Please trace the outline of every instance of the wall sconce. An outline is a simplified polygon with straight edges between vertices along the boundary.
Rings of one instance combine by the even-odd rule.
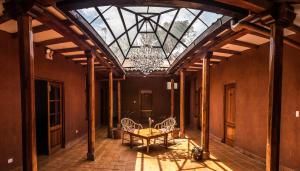
[[[167,82],[167,90],[171,90],[171,82]],[[177,82],[174,82],[174,89],[177,90],[178,89],[178,85]]]
[[[45,55],[46,59],[51,60],[53,60],[53,55],[54,51],[50,49],[47,48],[46,50],[46,54]]]

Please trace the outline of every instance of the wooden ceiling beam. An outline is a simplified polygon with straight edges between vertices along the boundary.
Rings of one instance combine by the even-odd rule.
[[[84,55],[69,55],[64,57],[67,59],[71,59],[78,58],[86,58],[86,56]]]
[[[233,40],[230,44],[232,44],[245,47],[256,49],[259,47],[258,45],[250,43],[237,40]]]
[[[0,24],[4,23],[10,20],[12,18],[10,17],[9,16],[4,14],[5,15],[0,16]]]
[[[78,47],[74,47],[76,48],[71,48],[63,49],[55,50],[56,53],[64,53],[71,52],[82,51],[82,49]]]
[[[102,63],[108,67],[111,68],[111,65],[101,58],[98,52],[85,41],[86,40],[81,38],[83,37],[79,35],[74,32],[69,26],[73,24],[72,23],[71,21],[62,21],[60,20],[52,14],[42,7],[38,7],[40,8],[39,10],[33,9],[30,11],[37,16],[38,16],[36,19],[45,25],[51,28],[79,46],[83,50],[92,50],[96,56],[101,62]]]
[[[235,55],[240,55],[241,53],[241,52],[228,49],[219,49],[214,52],[216,52],[225,53]]]
[[[39,45],[46,46],[54,44],[64,43],[71,42],[70,40],[64,37],[60,37],[60,38],[51,39],[39,42],[36,43]]]
[[[228,5],[237,7],[251,11],[256,13],[260,13],[264,11],[269,10],[272,6],[273,5],[272,2],[265,0],[215,0],[221,3],[227,4]]]
[[[225,3],[215,1],[199,0],[182,0],[178,1],[170,0],[146,0],[148,1],[142,0],[112,0],[108,1],[100,0],[84,0],[86,1],[78,0],[73,0],[71,1],[61,1],[56,4],[57,6],[65,11],[69,11],[77,9],[86,8],[97,6],[115,5],[116,6],[130,6],[134,5],[147,6],[151,5],[152,6],[165,6],[179,8],[192,8],[216,13],[220,13],[229,16],[239,16],[243,15],[244,16],[248,14],[248,10],[244,9],[240,7],[229,5]]]
[[[46,31],[50,30],[52,29],[47,26],[43,25],[38,25],[40,26],[33,27],[33,32],[34,34]]]

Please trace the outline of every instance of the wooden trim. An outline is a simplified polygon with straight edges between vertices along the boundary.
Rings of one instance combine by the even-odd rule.
[[[185,101],[184,103],[185,97],[185,71],[181,70],[180,71],[180,132],[181,138],[184,138],[185,134]]]
[[[236,83],[228,83],[230,84],[226,84],[224,85],[223,94],[223,136],[221,142],[224,143],[225,143],[226,133],[226,123],[225,125],[226,121],[226,103],[225,105],[226,99],[226,89],[229,88],[236,88]]]
[[[202,80],[202,102],[201,106],[202,120],[201,139],[201,142],[203,150],[203,158],[205,159],[209,159],[210,152],[209,151],[209,128],[210,102],[210,58],[212,57],[212,53],[210,50],[203,58]]]
[[[171,105],[171,110],[170,108],[171,113],[171,117],[174,117],[174,79],[171,79],[171,103],[170,101]]]
[[[109,93],[109,101],[108,106],[109,104],[108,108],[109,106],[109,113],[108,122],[109,120],[108,127],[108,138],[112,138],[112,134],[113,122],[113,75],[112,71],[109,71],[109,91],[108,89]]]
[[[117,94],[118,98],[117,96],[118,100],[118,125],[122,124],[121,123],[121,82],[119,79],[117,82],[117,89],[118,89]]]
[[[19,55],[20,75],[21,101],[22,123],[22,148],[23,170],[28,171],[37,171],[37,162],[36,139],[36,126],[35,105],[34,68],[34,59],[32,23],[32,17],[26,14],[24,15],[18,16],[17,20],[18,26],[18,34],[20,35],[19,40]]]
[[[85,52],[87,59],[87,84],[88,82],[86,89],[87,87],[87,91],[88,99],[87,97],[88,103],[87,107],[88,109],[88,146],[87,159],[94,162],[95,158],[95,112],[95,83],[94,64],[95,56],[90,52],[92,51],[87,51]]]

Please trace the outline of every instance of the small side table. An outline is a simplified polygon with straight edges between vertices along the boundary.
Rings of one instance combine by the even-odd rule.
[[[113,128],[112,131],[112,135],[113,139],[121,139],[122,130],[119,128]]]

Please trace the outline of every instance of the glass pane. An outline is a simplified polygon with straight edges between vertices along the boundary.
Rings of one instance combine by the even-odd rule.
[[[50,104],[50,114],[55,113],[55,101],[51,101]]]
[[[158,16],[153,16],[155,17],[151,17],[152,20],[157,23],[158,21]]]
[[[177,16],[178,17],[176,17],[171,29],[170,32],[178,38],[180,38],[185,31],[191,23],[195,17],[195,16],[190,13],[189,11],[184,8],[182,10],[181,8]]]
[[[124,26],[120,17],[120,15],[117,9],[117,7],[113,7],[115,6],[112,7],[107,11],[103,14],[104,17],[110,27],[112,31],[115,36],[115,37],[119,37],[125,30],[124,31]]]
[[[137,13],[147,13],[147,11],[148,7],[146,6],[143,6],[139,7],[125,7],[125,8]]]
[[[223,16],[220,14],[213,13],[205,11],[198,17],[208,26],[208,27],[212,25],[213,23],[217,21],[217,19],[221,18]]]
[[[50,115],[50,127],[55,126],[55,122],[56,118],[55,120],[55,115]]]
[[[167,59],[165,59],[163,63],[162,67],[170,67],[170,65]]]
[[[162,29],[163,28],[157,27],[157,29],[156,33],[161,43],[163,43],[164,40],[167,34],[167,32]]]
[[[110,6],[101,6],[97,8],[99,9],[101,13],[105,13],[106,11]]]
[[[119,37],[118,42],[123,52],[123,54],[127,54],[128,51],[130,46],[129,43],[128,39],[126,34],[125,34],[120,38]]]
[[[115,55],[119,61],[121,63],[122,63],[124,58],[122,53],[116,42],[114,43],[110,46],[110,48]]]
[[[95,21],[91,23],[91,25],[95,30],[101,37],[104,41],[106,44],[110,44],[114,39],[110,31],[106,25],[103,21],[101,17],[100,17],[95,20]]]
[[[134,27],[128,31],[129,39],[130,39],[130,43],[132,43],[133,42],[135,37],[137,34],[137,30],[136,26]]]
[[[141,32],[153,32],[153,30],[149,22],[147,20],[142,27],[140,31]]]
[[[128,59],[125,59],[123,65],[123,67],[133,67],[132,61]],[[131,54],[129,51],[128,56]]]
[[[60,113],[60,101],[57,101],[56,104],[56,108],[55,113]]]
[[[150,21],[151,25],[152,26],[151,29],[152,31],[154,32],[154,30],[152,30],[156,28],[156,24],[154,22]],[[152,28],[154,28],[152,29]]]
[[[140,46],[144,43],[143,42],[142,40],[144,39],[148,39],[150,44],[150,45],[155,46],[160,46],[160,45],[157,38],[156,37],[154,33],[139,33],[134,43],[133,42],[133,46]]]
[[[138,22],[142,20],[143,18],[144,17],[138,16]]]
[[[193,14],[196,16],[197,15],[199,15],[197,14],[201,11],[200,10],[192,9],[189,8],[188,10]]]
[[[197,19],[189,29],[186,34],[185,34],[181,40],[181,42],[182,42],[187,46],[188,46],[198,37],[207,29],[207,26],[201,21]]]
[[[179,42],[173,51],[169,58],[170,63],[172,64],[176,59],[186,48],[180,43]]]
[[[143,14],[141,15],[147,18],[151,17],[153,14]]]
[[[138,33],[138,34],[133,44],[133,46],[141,46],[142,44],[142,35],[141,34],[143,33]]]
[[[127,30],[135,24],[136,24],[136,19],[135,14],[132,13],[121,9],[121,10],[124,20]]]
[[[95,8],[84,8],[86,9],[81,9],[77,10],[85,19],[86,21],[90,23],[92,21],[97,17],[99,16],[99,15]]]
[[[166,13],[165,13],[160,16],[159,25],[163,27],[167,30],[168,30],[171,24],[171,22],[172,22],[177,11],[177,10],[173,11],[170,12]]]
[[[147,12],[152,13],[160,13],[171,9],[173,8],[161,7],[154,7],[150,6],[149,9],[149,11]]]
[[[173,36],[169,35],[168,36],[164,45],[163,46],[164,49],[167,55],[168,57],[171,51],[174,47],[177,42],[177,41]]]
[[[146,22],[139,22],[138,27],[138,29],[141,29],[142,26],[146,24],[143,24]]]

